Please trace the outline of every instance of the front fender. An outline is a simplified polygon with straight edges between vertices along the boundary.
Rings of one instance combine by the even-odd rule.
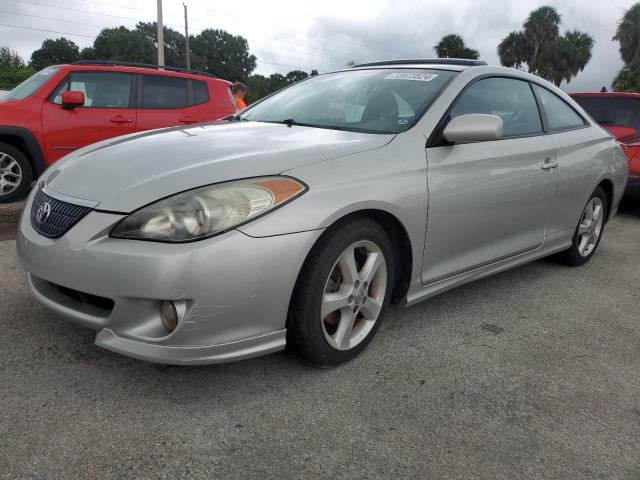
[[[425,146],[426,138],[415,129],[404,133],[382,148],[332,159],[288,170],[285,174],[299,179],[309,185],[309,190],[303,195],[282,208],[239,228],[244,233],[251,236],[260,237],[327,228],[346,215],[365,210],[380,210],[395,217],[405,229],[411,241],[415,272],[420,270],[426,228],[428,203]]]

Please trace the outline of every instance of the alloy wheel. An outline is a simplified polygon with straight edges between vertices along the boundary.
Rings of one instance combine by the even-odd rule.
[[[21,166],[16,159],[6,153],[0,152],[0,195],[7,195],[17,190],[21,183],[23,175]]]
[[[363,341],[375,325],[383,306],[387,287],[387,270],[384,255],[377,245],[369,241],[359,241],[348,247],[340,256],[334,266],[326,282],[322,300],[320,317],[325,338],[332,347],[338,350],[350,350]]]
[[[602,200],[598,197],[593,197],[587,204],[583,212],[578,228],[578,251],[582,257],[587,257],[592,253],[596,246],[601,233],[604,220],[604,208]]]

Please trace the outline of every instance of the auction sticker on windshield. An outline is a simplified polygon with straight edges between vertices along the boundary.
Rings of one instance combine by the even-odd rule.
[[[430,81],[437,77],[437,74],[417,73],[407,73],[395,72],[397,73],[392,73],[383,78],[385,79],[402,80],[427,81]]]

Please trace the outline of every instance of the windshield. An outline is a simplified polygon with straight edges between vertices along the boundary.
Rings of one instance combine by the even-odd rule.
[[[341,72],[314,77],[279,92],[250,108],[241,114],[242,120],[296,124],[325,128],[331,128],[372,133],[400,133],[411,128],[456,73],[450,71],[415,69],[375,69]]]
[[[577,96],[573,99],[586,110],[597,123],[604,126],[616,126],[633,128],[640,133],[640,100],[626,97],[599,97]]]
[[[17,100],[26,98],[30,96],[34,93],[59,70],[60,66],[50,66],[33,75],[9,92],[3,99],[12,99]]]

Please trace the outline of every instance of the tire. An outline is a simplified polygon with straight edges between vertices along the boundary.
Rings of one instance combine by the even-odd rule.
[[[609,208],[607,196],[604,190],[599,186],[590,197],[582,212],[572,239],[572,244],[570,248],[558,254],[556,257],[560,262],[570,266],[581,266],[590,260],[596,252],[604,232],[605,223],[608,216]],[[590,210],[595,211],[594,207],[599,208],[595,222],[593,218],[588,218]]]
[[[0,203],[7,203],[22,200],[26,195],[30,189],[33,178],[33,170],[26,156],[19,150],[11,145],[0,142]]]
[[[379,224],[365,217],[352,217],[333,226],[323,234],[309,254],[302,268],[292,297],[287,324],[287,348],[290,353],[315,366],[323,367],[336,366],[357,356],[369,343],[379,328],[390,299],[394,283],[394,261],[392,245],[388,235]]]

